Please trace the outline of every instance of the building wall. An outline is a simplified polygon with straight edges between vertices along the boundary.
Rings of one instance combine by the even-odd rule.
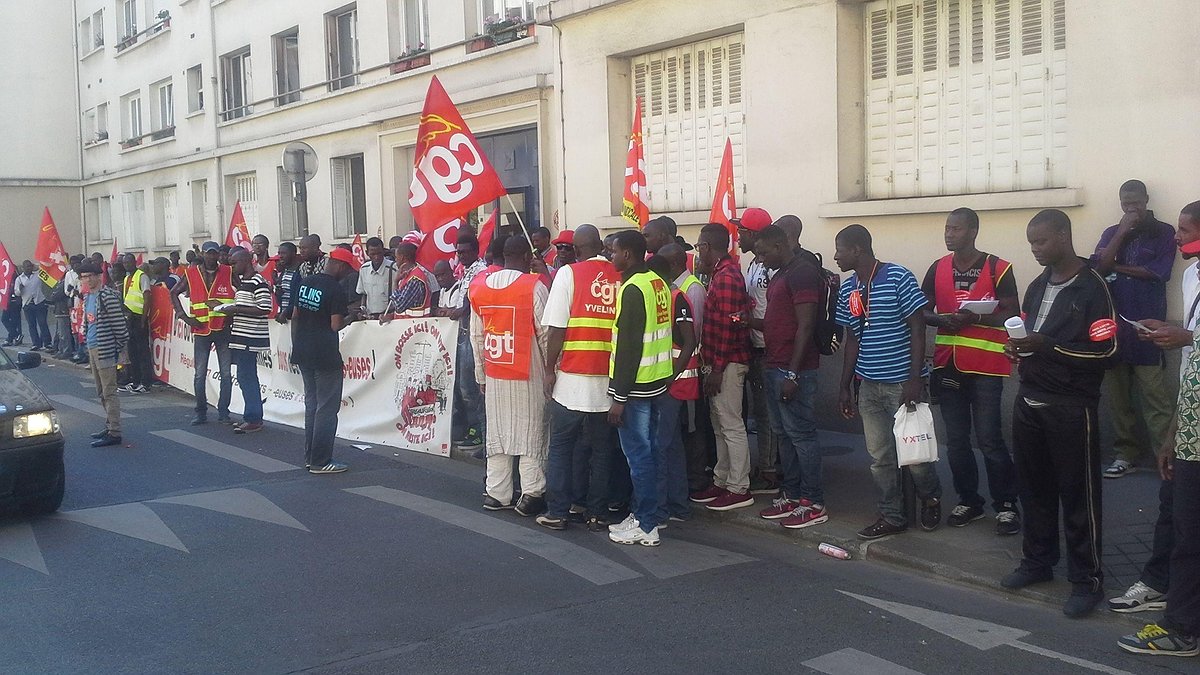
[[[746,206],[762,206],[775,216],[793,212],[805,222],[804,244],[832,259],[834,234],[848,223],[861,222],[871,230],[881,257],[909,266],[920,274],[944,251],[942,236],[945,214],[961,205],[981,211],[980,246],[1013,261],[1021,287],[1039,272],[1024,240],[1024,226],[1040,207],[1062,207],[1073,219],[1077,251],[1089,255],[1103,228],[1119,220],[1116,192],[1122,181],[1137,177],[1148,184],[1158,217],[1174,224],[1181,206],[1200,198],[1200,192],[1185,168],[1200,149],[1200,137],[1190,131],[1200,122],[1200,91],[1194,87],[1200,61],[1192,52],[1172,46],[1188,43],[1188,28],[1200,18],[1200,4],[1186,0],[1091,2],[1087,0],[1066,0],[1067,31],[1069,180],[1065,189],[905,199],[863,201],[863,3],[817,0],[801,3],[768,0],[751,5],[733,0],[711,0],[700,13],[687,0],[657,0],[649,12],[646,0],[601,3],[558,0],[541,17],[548,22],[552,13],[562,34],[562,71],[572,84],[564,95],[566,149],[564,164],[567,218],[573,221],[595,220],[610,228],[623,226],[617,217],[626,140],[632,113],[627,75],[618,64],[632,55],[729,32],[744,31],[746,48],[743,78],[746,123],[745,172],[736,179],[745,183]],[[707,210],[672,215],[683,225],[706,222]],[[1178,285],[1172,281],[1172,315],[1180,316]]]

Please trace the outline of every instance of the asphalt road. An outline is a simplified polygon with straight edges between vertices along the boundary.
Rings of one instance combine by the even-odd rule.
[[[275,426],[243,438],[222,425],[189,428],[190,399],[173,391],[125,397],[125,447],[90,449],[85,435],[103,425],[83,370],[53,362],[29,374],[58,402],[67,437],[67,495],[61,512],[49,518],[0,521],[0,673],[392,673],[871,673],[1196,673],[1200,665],[1195,659],[1136,657],[1118,652],[1114,640],[1134,624],[1105,616],[1082,621],[1067,621],[1057,609],[945,583],[872,563],[834,560],[786,539],[708,522],[672,523],[658,549],[619,546],[580,527],[553,534],[510,512],[488,513],[480,509],[482,475],[477,466],[385,448],[341,448],[336,457],[352,465],[348,473],[328,477],[306,474],[299,432]]]

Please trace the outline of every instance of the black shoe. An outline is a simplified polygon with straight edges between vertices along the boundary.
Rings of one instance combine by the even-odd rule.
[[[959,503],[952,511],[946,521],[949,526],[958,528],[963,527],[974,521],[985,517],[985,513],[982,507],[969,505]]]
[[[512,509],[514,505],[510,503],[508,504],[503,504],[491,496],[485,495],[483,501],[483,508],[487,510],[496,511],[510,509]]]
[[[231,416],[225,415],[227,416],[218,416],[217,421],[220,424],[231,425],[235,423]]]
[[[922,500],[920,512],[920,520],[921,528],[925,531],[933,531],[937,529],[941,522],[941,506],[940,499],[934,499]]]
[[[1002,510],[997,513],[995,530],[997,535],[1006,536],[1017,535],[1021,530],[1021,526],[1020,515],[1014,506],[1010,505],[1002,506]]]
[[[1001,586],[1007,589],[1014,590],[1020,589],[1035,584],[1051,581],[1053,578],[1053,572],[1049,570],[1036,572],[1027,570],[1019,567],[1011,573],[1005,576],[1001,581]]]
[[[861,530],[857,533],[860,538],[868,540],[872,540],[881,538],[885,536],[901,533],[907,529],[907,526],[901,525],[897,525],[890,523],[881,517],[873,524]]]
[[[535,522],[540,525],[549,529],[559,531],[567,529],[568,521],[566,518],[552,516],[548,514],[542,514],[536,517]]]
[[[196,415],[190,422],[190,426],[197,426],[206,424],[207,420],[206,415]]]
[[[100,439],[106,437],[108,433],[107,429],[101,431],[93,433],[89,435],[91,439]]]
[[[1102,591],[1093,591],[1085,589],[1076,589],[1069,597],[1062,607],[1063,614],[1069,618],[1082,618],[1092,613],[1097,605],[1104,599],[1104,595]]]
[[[587,529],[591,532],[608,532],[608,526],[613,522],[606,517],[600,516],[593,516],[588,518],[586,523]]]
[[[536,516],[546,510],[546,503],[543,497],[523,494],[517,502],[514,510],[520,515],[526,517]]]
[[[122,438],[119,436],[114,436],[106,433],[104,436],[91,442],[90,446],[94,448],[108,447],[109,446],[118,445],[122,443]]]
[[[573,523],[582,524],[586,521],[586,510],[584,507],[576,505],[572,505],[568,513],[567,518],[568,521]]]

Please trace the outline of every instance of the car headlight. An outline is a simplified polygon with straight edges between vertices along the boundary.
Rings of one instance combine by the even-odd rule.
[[[45,411],[43,412],[21,415],[14,418],[13,433],[13,438],[25,438],[57,433],[60,429],[56,411]]]

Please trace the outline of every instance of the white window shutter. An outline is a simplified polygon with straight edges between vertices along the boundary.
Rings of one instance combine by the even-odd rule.
[[[177,213],[177,188],[172,186],[161,189],[161,202],[163,221],[163,228],[164,246],[178,246],[180,242],[180,237]]]
[[[296,216],[297,205],[294,199],[293,190],[293,183],[283,168],[279,167],[277,171],[278,183],[280,236],[281,240],[289,240],[296,239],[300,236],[297,231]]]
[[[911,2],[896,4],[892,25],[894,50],[893,55],[894,64],[892,84],[893,116],[892,139],[893,151],[892,183],[893,196],[905,197],[917,194],[918,169],[917,150],[917,91],[916,6]]]
[[[1018,131],[1019,142],[1017,163],[1019,187],[1023,189],[1035,189],[1047,186],[1046,173],[1047,156],[1046,147],[1049,118],[1047,70],[1043,52],[1045,27],[1043,19],[1043,0],[1021,0],[1020,26],[1021,46],[1018,69],[1019,91],[1021,104]]]
[[[333,217],[333,232],[335,238],[346,238],[350,236],[350,201],[348,192],[347,169],[347,162],[341,158],[333,158],[331,162]]]
[[[241,207],[248,231],[253,235],[259,232],[259,222],[257,183],[256,174],[242,174],[235,178],[235,195]]]
[[[870,6],[867,11],[868,61],[866,140],[867,162],[867,197],[872,198],[892,198],[891,184],[892,156],[891,148],[892,128],[891,122],[890,43],[888,32],[889,12],[885,2],[877,2]]]

